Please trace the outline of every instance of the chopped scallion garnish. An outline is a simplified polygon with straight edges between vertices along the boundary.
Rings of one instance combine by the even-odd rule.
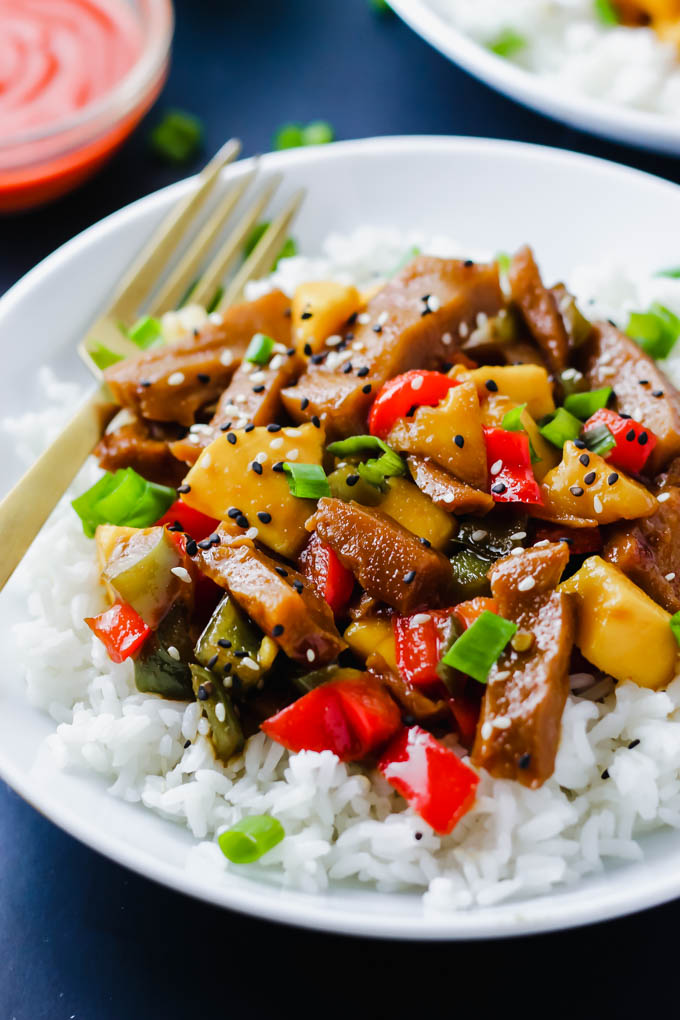
[[[524,432],[528,438],[530,454],[532,464],[538,462],[541,458],[537,455],[525,426],[522,421],[522,416],[527,407],[526,402],[512,409],[505,414],[502,420],[501,426],[504,430],[512,432]]]
[[[137,321],[128,331],[128,336],[140,349],[145,350],[157,343],[162,337],[162,326],[159,320],[150,316],[145,316]]]
[[[508,28],[503,31],[492,41],[488,45],[489,50],[499,56],[505,58],[510,58],[523,50],[527,43],[526,38],[512,28]]]
[[[616,445],[616,440],[608,427],[602,423],[589,429],[583,433],[583,440],[590,451],[604,458]]]
[[[581,431],[582,425],[580,420],[563,408],[558,408],[539,428],[541,435],[557,448],[562,449],[566,441],[577,439]]]
[[[680,279],[680,266],[676,266],[674,267],[670,267],[657,271],[654,276],[658,277],[672,279]]]
[[[83,523],[83,530],[88,537],[93,538],[97,525],[106,524],[144,528],[154,524],[176,499],[176,491],[172,488],[149,482],[131,468],[125,468],[112,473],[107,472],[98,482],[74,500],[71,504]]]
[[[229,829],[219,835],[217,841],[220,848],[229,861],[236,864],[247,864],[258,860],[284,839],[285,831],[279,820],[267,815],[252,815],[244,818]]]
[[[607,25],[615,25],[620,23],[620,17],[616,9],[610,0],[593,0],[593,6],[594,14],[601,23]]]
[[[150,141],[153,149],[160,157],[175,163],[186,162],[196,154],[202,145],[204,134],[203,126],[200,120],[194,115],[178,110],[171,110],[166,113],[161,121],[151,130]]]
[[[655,359],[663,359],[669,355],[680,335],[680,318],[663,305],[654,301],[647,312],[631,312],[626,330],[627,334],[637,341],[645,352]]]
[[[268,362],[273,350],[274,344],[274,340],[265,334],[261,333],[255,333],[252,338],[245,353],[245,360],[251,363],[263,365]]]
[[[284,462],[283,469],[287,477],[289,489],[292,495],[299,498],[319,499],[323,497],[329,497],[331,493],[330,486],[322,466],[314,464],[303,464]]]
[[[670,628],[679,646],[680,644],[680,612],[677,612],[671,616],[670,621]]]
[[[276,131],[273,141],[273,148],[277,151],[304,146],[327,144],[333,141],[335,137],[334,129],[327,121],[316,120],[304,125],[294,122],[290,122],[283,125]]]
[[[606,406],[612,393],[612,388],[607,386],[596,390],[571,394],[565,398],[564,405],[565,409],[571,414],[584,421],[591,417],[597,411]]]
[[[122,356],[117,354],[102,344],[98,343],[89,350],[90,357],[101,371],[122,360]]]
[[[381,456],[377,458],[372,458],[357,467],[357,471],[364,480],[377,487],[383,488],[386,478],[404,475],[406,470],[403,460],[386,442],[377,437],[366,434],[351,437],[331,444],[327,447],[328,451],[338,457],[354,457],[373,452],[381,452]]]
[[[461,671],[472,677],[481,683],[486,683],[491,669],[517,630],[517,624],[486,610],[464,632],[451,646],[441,660],[444,664]]]
[[[224,287],[219,285],[212,297],[206,306],[207,315],[213,313],[218,307],[224,295]]]

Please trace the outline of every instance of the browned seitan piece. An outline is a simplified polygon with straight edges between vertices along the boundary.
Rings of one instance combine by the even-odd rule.
[[[453,514],[466,515],[484,515],[494,507],[494,500],[490,494],[463,483],[430,459],[410,454],[407,459],[409,470],[416,485],[437,505]]]
[[[173,430],[169,427],[164,428],[140,419],[135,419],[104,435],[93,451],[101,467],[107,471],[111,471],[131,467],[148,480],[165,485],[178,486],[186,473],[186,466],[174,457],[170,448]],[[170,432],[170,437],[163,437],[163,431]]]
[[[511,295],[520,311],[533,338],[543,354],[550,370],[556,375],[567,367],[569,352],[569,339],[555,296],[543,283],[531,249],[525,245],[513,256],[508,273]]]

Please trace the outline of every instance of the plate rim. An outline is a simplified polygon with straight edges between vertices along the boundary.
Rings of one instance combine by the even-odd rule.
[[[557,889],[557,901],[549,894],[515,904],[511,902],[470,912],[424,913],[416,920],[400,915],[364,911],[358,924],[359,908],[334,904],[332,912],[328,912],[329,894],[312,894],[286,888],[281,890],[249,878],[211,889],[188,871],[163,861],[148,850],[136,848],[117,835],[102,835],[79,813],[41,789],[39,782],[13,762],[0,746],[0,777],[38,812],[85,845],[146,878],[210,904],[270,921],[340,934],[408,940],[449,940],[511,937],[555,931],[608,920],[667,902],[680,895],[680,870],[675,878],[664,874],[664,869],[649,868],[644,880],[641,875],[633,888],[616,883],[599,893],[595,912],[587,895],[578,896],[578,885]],[[260,156],[265,170],[283,170],[296,163],[322,162],[360,154],[393,154],[434,151],[455,154],[465,151],[488,154],[496,159],[529,157],[557,165],[580,165],[619,181],[631,177],[645,185],[678,196],[680,186],[652,174],[596,157],[529,143],[469,137],[417,135],[378,137],[342,142],[312,150],[292,150]],[[169,202],[191,186],[192,178],[186,178],[149,194],[101,219],[60,246],[21,278],[0,299],[0,319],[76,253],[120,230],[142,213]],[[232,165],[226,172],[227,177],[245,173],[253,161],[247,158]],[[27,702],[32,711],[45,714]],[[270,895],[261,896],[263,887]]]
[[[511,62],[489,51],[440,15],[432,6],[430,0],[390,0],[391,7],[407,25],[433,47],[474,77],[517,102],[550,118],[585,132],[634,147],[672,155],[680,155],[680,122],[664,114],[643,111],[593,98],[578,91],[568,99],[560,88]]]

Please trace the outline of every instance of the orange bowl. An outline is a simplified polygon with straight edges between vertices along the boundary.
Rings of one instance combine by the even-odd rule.
[[[21,133],[0,138],[0,213],[14,212],[45,203],[73,189],[98,169],[115,151],[128,136],[159,95],[167,74],[174,22],[171,0],[132,0],[131,5],[139,21],[143,42],[135,62],[127,73],[109,92],[75,112],[48,124]]]

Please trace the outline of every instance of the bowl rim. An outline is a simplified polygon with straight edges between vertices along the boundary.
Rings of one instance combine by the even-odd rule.
[[[393,9],[406,24],[433,47],[476,78],[520,103],[553,119],[561,121],[579,130],[625,143],[632,146],[675,154],[680,153],[680,121],[666,114],[615,104],[577,92],[566,95],[563,88],[489,51],[450,22],[437,10],[431,0],[389,0]]]
[[[598,891],[597,903],[577,884],[571,886],[577,897],[536,897],[524,902],[484,908],[473,915],[466,912],[423,915],[415,927],[411,918],[364,910],[362,924],[356,924],[360,905],[329,908],[333,897],[270,886],[264,881],[236,875],[234,883],[213,888],[192,873],[128,842],[123,835],[106,835],[69,803],[57,800],[30,771],[22,768],[0,745],[0,777],[46,818],[93,850],[151,880],[213,905],[270,921],[339,934],[408,940],[476,940],[544,933],[603,921],[655,906],[680,895],[680,868],[673,871],[648,864],[644,878],[627,884],[613,882]],[[290,150],[260,157],[263,170],[283,171],[295,165],[386,155],[398,158],[401,154],[447,152],[453,157],[468,150],[497,160],[533,158],[556,171],[570,165],[588,167],[614,185],[630,178],[679,200],[679,186],[648,173],[603,159],[551,147],[521,142],[469,137],[412,135],[371,138],[335,143],[329,146]],[[122,232],[143,212],[163,209],[190,190],[194,177],[173,183],[118,210],[84,230],[42,260],[0,298],[0,320],[71,257]],[[238,178],[252,169],[254,158],[234,162],[222,175],[227,179]],[[89,785],[99,781],[93,773],[83,779]],[[107,797],[103,782],[100,796]]]
[[[58,140],[60,136],[92,126],[94,136],[100,133],[99,119],[105,118],[105,125],[101,125],[101,131],[114,124],[134,108],[158,80],[169,57],[175,23],[172,0],[143,0],[144,9],[142,13],[146,30],[145,40],[137,60],[124,76],[106,93],[76,111],[53,122],[0,138],[0,155],[9,154],[23,146],[50,140]]]

